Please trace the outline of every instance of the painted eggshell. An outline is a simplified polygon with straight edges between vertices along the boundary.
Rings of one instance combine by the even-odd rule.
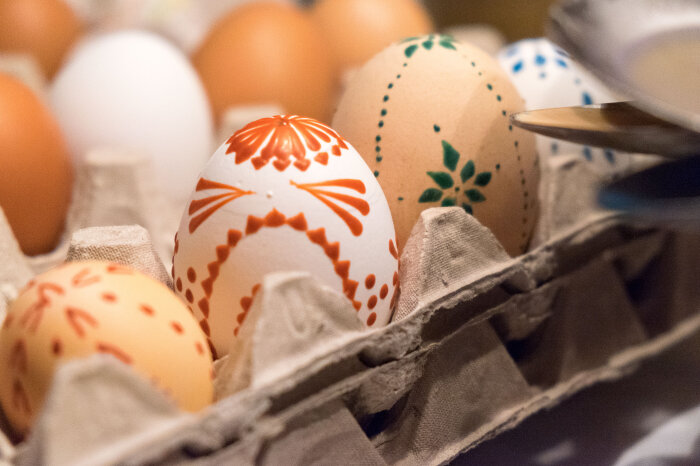
[[[189,411],[199,410],[212,402],[213,394],[211,353],[205,336],[188,310],[177,296],[160,282],[124,266],[105,262],[90,261],[68,263],[51,270],[33,279],[11,305],[0,333],[0,403],[11,425],[20,433],[26,433],[41,409],[57,366],[66,360],[102,353],[110,354],[150,379],[182,408]]]
[[[618,100],[610,94],[600,82],[570,58],[568,54],[544,38],[521,40],[503,49],[497,56],[501,65],[508,74],[523,98],[527,110],[546,108],[552,108],[610,102]],[[543,136],[536,135],[537,147],[540,156],[547,158],[557,154],[580,154],[597,173],[615,172],[626,169],[629,164],[627,155],[616,151],[575,144]]]
[[[277,271],[294,270],[308,271],[351,300],[361,320],[369,327],[385,325],[390,319],[398,283],[397,267],[398,260],[393,223],[387,202],[378,183],[355,149],[332,129],[313,119],[296,116],[277,116],[252,122],[237,132],[216,151],[201,175],[176,237],[173,274],[177,292],[188,302],[219,354],[225,354],[243,321],[264,274]]]
[[[456,43],[450,36],[431,35],[407,39],[384,50],[364,65],[350,81],[340,102],[333,124],[358,150],[373,171],[387,196],[397,230],[398,244],[402,248],[422,210],[430,207],[461,206],[491,230],[511,255],[525,251],[537,217],[537,188],[539,175],[533,135],[510,125],[508,115],[523,109],[522,99],[495,60],[474,46]]]

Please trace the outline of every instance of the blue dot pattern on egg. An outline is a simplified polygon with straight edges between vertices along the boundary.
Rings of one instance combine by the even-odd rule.
[[[499,62],[509,75],[526,103],[526,108],[530,110],[599,103],[615,100],[610,97],[604,87],[572,60],[568,53],[543,38],[521,40],[504,48],[498,55]],[[602,172],[616,171],[625,167],[620,166],[620,155],[609,149],[601,149],[578,145],[538,135],[538,149],[541,155],[545,157],[558,154],[577,153]]]
[[[589,105],[593,104],[593,100],[589,93],[585,91],[582,93],[582,97],[583,105]]]

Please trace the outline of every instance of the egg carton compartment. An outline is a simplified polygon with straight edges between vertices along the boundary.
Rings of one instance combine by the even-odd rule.
[[[531,252],[511,259],[490,231],[459,208],[429,209],[422,214],[402,254],[401,292],[393,324],[367,332],[358,325],[352,307],[339,295],[321,286],[314,278],[298,272],[268,275],[253,303],[236,357],[217,360],[217,403],[197,415],[177,411],[162,394],[107,356],[66,364],[57,375],[46,409],[30,437],[18,445],[0,418],[0,459],[17,464],[175,463],[195,460],[216,465],[222,462],[306,464],[313,461],[424,464],[441,463],[590,385],[624,375],[641,362],[698,330],[700,293],[692,282],[700,254],[700,237],[627,224],[611,213],[597,209],[592,202],[597,179],[579,158],[562,156],[552,160],[543,180],[549,193],[560,193],[558,204],[543,198],[537,245]],[[64,242],[51,255],[27,259],[21,253],[6,222],[0,222],[2,308],[35,273],[63,260],[104,259],[131,265],[171,286],[162,258],[171,255],[173,229],[180,212],[150,188],[147,165],[138,156],[120,156],[109,150],[88,155],[79,176]]]
[[[8,53],[4,52],[0,54],[0,72],[10,75],[18,79],[28,86],[40,99],[45,100],[47,92],[47,80],[42,71],[36,58],[28,54],[20,53]]]
[[[176,463],[196,459],[216,465],[222,462],[306,464],[312,460],[340,462],[440,463],[518,423],[536,411],[553,405],[586,386],[626,374],[645,358],[657,353],[700,328],[697,290],[677,279],[693,271],[668,258],[683,253],[692,268],[697,261],[699,237],[634,228],[611,217],[567,234],[552,245],[558,256],[589,243],[599,247],[576,266],[558,270],[539,258],[542,248],[515,259],[493,260],[489,272],[445,285],[450,291],[437,298],[424,289],[413,312],[382,329],[366,333],[359,331],[346,302],[305,274],[287,273],[268,276],[249,316],[257,321],[248,353],[247,388],[228,396],[237,378],[226,372],[227,359],[218,363],[219,402],[199,415],[183,414],[168,405],[162,395],[108,357],[64,366],[37,429],[19,449],[15,463],[145,462]],[[425,212],[410,241],[434,240],[449,230],[482,232],[481,240],[498,250],[496,241],[472,218],[458,209],[436,209]],[[669,314],[667,304],[657,305],[654,312],[665,317],[659,327],[644,323],[640,315],[670,291],[688,305]],[[96,257],[105,257],[98,245],[132,227],[90,229],[79,233],[92,239],[92,246],[84,242],[79,249],[95,251]],[[641,300],[630,298],[629,286],[653,274],[665,277]],[[523,327],[503,327],[508,315],[521,308],[538,317]],[[470,242],[448,249],[455,263],[476,257]],[[433,268],[445,258],[432,256],[417,265],[425,273]],[[319,344],[294,352],[294,341],[307,341],[315,334]],[[95,449],[68,449],[87,435]],[[156,255],[140,254],[134,264],[157,261]],[[280,315],[295,317],[296,326],[286,328]],[[289,354],[283,361],[274,361],[279,354]],[[123,250],[134,244],[125,239]],[[649,251],[640,259],[639,250]]]

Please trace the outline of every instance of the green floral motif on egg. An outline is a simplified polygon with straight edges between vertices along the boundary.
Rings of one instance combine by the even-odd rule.
[[[486,197],[480,188],[485,188],[491,181],[492,173],[488,171],[476,173],[476,166],[473,160],[468,160],[459,171],[459,178],[463,187],[470,179],[473,186],[462,190],[462,198],[460,202],[460,186],[455,186],[455,177],[461,154],[448,142],[442,139],[443,157],[443,165],[449,171],[428,171],[427,174],[439,188],[431,187],[425,190],[419,198],[418,203],[426,203],[441,202],[440,206],[454,206],[461,202],[461,207],[469,214],[473,213],[472,204],[486,201]]]
[[[400,42],[402,44],[408,44],[404,50],[404,53],[407,58],[411,58],[420,48],[430,51],[436,44],[440,47],[450,50],[457,50],[454,44],[455,40],[452,36],[446,35],[436,35],[432,34],[428,36],[416,37],[410,37],[405,39]]]

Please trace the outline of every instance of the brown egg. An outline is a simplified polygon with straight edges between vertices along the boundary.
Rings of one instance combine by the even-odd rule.
[[[59,0],[0,0],[0,52],[27,53],[35,57],[48,78],[52,77],[59,67],[65,54],[81,33],[81,23],[68,5]]]
[[[6,74],[0,73],[0,204],[24,253],[34,255],[51,251],[56,245],[62,233],[72,189],[72,165],[67,148],[56,121],[39,99],[27,86]]]
[[[414,0],[318,0],[311,13],[321,29],[325,39],[331,49],[336,65],[342,70],[359,66],[395,41],[408,37],[426,34],[433,31],[433,24],[428,14],[422,6]]]
[[[302,115],[327,121],[330,117],[336,81],[329,53],[320,33],[309,17],[295,6],[287,4],[254,2],[235,9],[216,24],[193,56],[193,62],[201,77],[208,92],[215,113],[219,119],[227,108],[239,105],[262,104],[280,104],[287,113]]]

